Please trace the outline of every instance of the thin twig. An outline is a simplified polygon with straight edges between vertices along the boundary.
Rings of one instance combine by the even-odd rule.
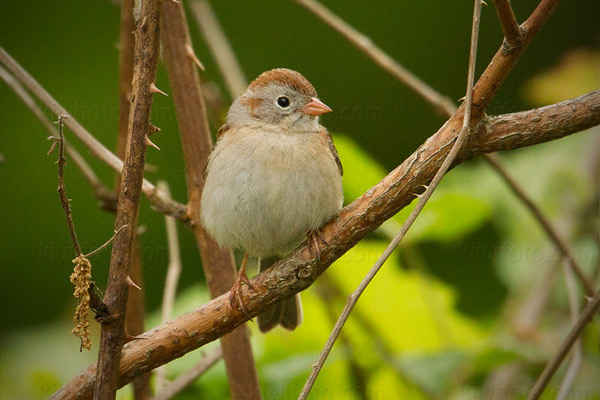
[[[573,353],[562,381],[557,395],[556,400],[566,400],[581,364],[583,356],[583,352],[581,340],[579,338],[574,345]],[[576,284],[573,275],[573,270],[568,267],[565,263],[562,263],[568,295],[571,320],[572,324],[576,324],[579,313],[579,302]]]
[[[160,388],[154,400],[168,400],[173,398],[184,389],[193,383],[197,378],[203,374],[214,365],[222,358],[222,352],[221,347],[217,347],[203,356],[200,361],[191,368],[180,375],[175,380]]]
[[[182,265],[179,241],[176,222],[171,216],[165,216],[165,220],[168,248],[169,260],[165,282],[161,312],[161,322],[163,323],[171,319],[180,274],[182,269]],[[167,182],[160,181],[157,186],[166,193],[169,194],[170,192]]]
[[[79,169],[84,177],[93,188],[94,195],[100,203],[102,208],[109,209],[113,207],[116,211],[116,195],[102,183],[89,165],[77,150],[64,138],[63,139],[66,153]],[[59,138],[58,131],[29,94],[15,78],[7,71],[0,66],[0,77],[15,93],[34,114],[42,125],[46,128],[52,137]]]
[[[574,344],[578,339],[586,326],[591,321],[593,316],[600,307],[600,291],[598,291],[586,306],[562,343],[557,352],[548,363],[540,376],[536,382],[532,390],[526,400],[535,400],[539,399],[545,389]]]
[[[161,310],[161,323],[164,323],[171,319],[180,275],[182,268],[181,256],[176,222],[175,219],[165,214],[165,221],[168,247],[169,257]],[[156,386],[159,392],[164,388],[166,383],[165,370],[164,366],[155,370],[156,382]],[[169,187],[167,183],[163,181],[159,181],[157,185],[160,190],[170,195]]]
[[[418,94],[434,105],[438,111],[443,114],[454,114],[455,107],[450,100],[436,91],[374,44],[371,39],[348,24],[321,4],[314,0],[296,0],[297,3],[308,9],[324,22],[333,28],[369,56],[381,67],[393,75]]]
[[[20,65],[0,46],[0,60],[14,76],[19,81],[48,107],[57,116],[62,115],[66,116],[65,124],[90,150],[93,155],[97,157],[117,172],[121,173],[123,166],[123,161],[114,154],[103,145],[93,136],[64,108]],[[156,210],[162,213],[171,215],[177,219],[186,222],[189,220],[187,215],[185,206],[175,201],[156,189],[155,185],[144,179],[142,186],[142,191],[150,201]]]
[[[524,300],[516,308],[512,303],[512,299],[506,299],[509,304],[517,310],[514,314],[511,313],[512,322],[508,325],[513,326],[513,330],[516,336],[522,339],[524,338],[528,339],[535,338],[537,333],[536,328],[538,326],[539,320],[553,292],[558,275],[560,265],[563,261],[562,257],[561,259],[547,266],[541,271],[537,271],[534,282],[529,286],[527,295],[523,296]]]
[[[183,150],[185,164],[188,199],[188,213],[190,217],[190,226],[195,237],[202,261],[202,265],[211,297],[216,297],[228,291],[234,284],[236,277],[236,270],[232,251],[221,248],[204,229],[200,221],[200,201],[204,183],[203,172],[212,147],[212,141],[200,82],[194,60],[190,53],[192,46],[183,7],[177,4],[165,3],[162,17],[161,38],[165,61],[173,95]],[[247,326],[241,326],[233,332],[220,340],[232,399],[260,399],[261,395],[259,383]]]
[[[401,228],[374,265],[369,271],[358,287],[348,298],[346,305],[343,310],[315,365],[298,399],[307,398],[325,361],[351,312],[361,295],[382,266],[403,238],[408,230],[412,225],[445,174],[449,170],[462,146],[470,133],[471,111],[477,49],[481,8],[481,0],[475,0],[471,37],[471,45],[469,59],[465,108],[462,129],[450,151],[428,187],[423,194],[419,196],[417,204]]]
[[[72,217],[70,202],[67,196],[64,178],[64,168],[66,161],[64,155],[63,116],[59,116],[58,122],[58,137],[51,137],[54,141],[48,153],[49,155],[58,142],[58,193],[63,210],[65,214],[69,231],[76,257],[73,261],[75,265],[74,270],[70,277],[70,280],[74,286],[73,296],[77,298],[78,303],[73,320],[77,323],[71,332],[80,338],[80,352],[84,348],[90,351],[91,345],[88,317],[90,306],[90,298],[88,291],[91,284],[91,264],[88,259],[81,255],[81,248],[78,241]]]
[[[357,360],[356,353],[348,336],[343,330],[339,336],[340,343],[343,349],[345,359],[347,360],[349,373],[353,384],[353,391],[357,399],[365,400],[368,398],[367,393],[367,383],[373,371],[369,371],[358,363]],[[328,318],[332,325],[335,325],[337,318],[336,310],[331,307],[331,297],[326,291],[324,286],[317,285],[317,293],[321,300]]]
[[[542,227],[552,241],[560,251],[570,266],[576,274],[580,283],[588,296],[594,295],[594,288],[583,272],[581,267],[574,257],[566,242],[555,228],[551,224],[547,218],[525,193],[522,189],[507,172],[503,166],[499,162],[499,156],[492,154],[488,158],[488,162],[502,178],[505,182],[518,197],[521,201],[528,209]]]
[[[86,258],[89,258],[95,255],[104,249],[109,245],[112,243],[115,238],[123,229],[127,227],[127,225],[122,225],[124,226],[120,226],[116,231],[115,230],[113,236],[109,239],[103,244],[96,249],[89,253],[83,256]]]
[[[405,68],[365,36],[315,0],[295,0],[312,12],[328,25],[336,30],[367,55],[377,64],[382,65],[383,60],[391,60],[390,67],[385,69],[400,81],[413,90],[437,109],[440,110],[440,105],[444,105],[441,109],[448,117],[452,117],[457,110],[453,103],[430,86],[425,82],[418,80],[414,74]],[[555,230],[541,211],[525,193],[525,192],[507,172],[501,164],[498,157],[492,154],[486,154],[482,157],[494,167],[521,201],[522,200],[564,256],[568,259],[569,263],[576,273],[587,294],[591,296],[595,292],[572,255],[565,241],[560,239]],[[539,30],[539,22],[532,24],[532,20],[538,21],[542,19],[539,15],[539,8],[535,10],[537,17],[532,14],[529,25],[534,25]],[[496,6],[502,8],[507,5],[511,15],[510,4],[505,0],[495,0]],[[513,42],[512,46],[523,45],[520,35],[518,42]],[[553,8],[543,8],[550,12]]]
[[[506,51],[510,51],[512,47],[518,46],[522,38],[521,31],[511,7],[510,0],[492,0],[496,9],[503,33],[505,37],[505,42],[507,47]]]
[[[229,92],[234,100],[246,90],[247,85],[247,81],[231,45],[210,4],[207,0],[194,0],[190,4],[193,15],[210,50],[213,55],[225,81]]]
[[[377,326],[358,308],[353,311],[353,316],[358,324],[366,333],[372,342],[380,358],[389,365],[403,383],[420,392],[427,398],[434,398],[437,396],[427,388],[412,379],[395,356],[392,348],[378,330]],[[324,274],[318,279],[317,290],[319,295],[323,300],[323,305],[329,309],[333,300],[337,299],[342,302],[346,300],[346,295],[334,280],[328,274]]]
[[[125,315],[128,293],[127,281],[132,258],[133,244],[135,240],[137,221],[143,178],[146,150],[146,139],[151,127],[150,117],[154,91],[152,89],[155,80],[159,54],[159,25],[161,4],[161,0],[145,0],[142,5],[141,21],[137,27],[135,39],[135,50],[133,82],[133,93],[126,150],[126,156],[123,169],[123,178],[120,186],[119,197],[115,227],[127,225],[127,235],[117,235],[112,250],[109,277],[104,300],[110,311],[112,318],[103,320],[102,325],[98,363],[94,393],[94,400],[110,400],[115,398],[118,383],[121,352],[125,339]]]
[[[121,0],[120,11],[119,68],[119,119],[117,137],[116,156],[125,160],[132,95],[132,86],[134,63],[134,53],[135,41],[134,32],[136,28],[133,14],[134,0]],[[145,291],[138,288],[144,288],[144,280],[141,248],[139,235],[136,234],[131,255],[131,261],[129,271],[130,281],[136,284],[129,286],[126,310],[125,332],[127,336],[137,336],[145,331]],[[135,378],[133,382],[133,396],[135,400],[148,400],[152,394],[152,388],[150,384],[151,373],[145,373]],[[120,191],[121,173],[116,173],[114,181],[115,192]]]
[[[62,207],[64,211],[66,218],[70,236],[76,256],[78,256],[82,254],[80,245],[78,241],[71,213],[70,200],[67,196],[64,180],[64,168],[66,161],[64,155],[64,145],[63,124],[63,120],[67,117],[60,115],[58,121],[57,120],[59,136],[53,139],[58,142],[58,152],[59,150],[57,165],[58,163],[58,187],[57,189]]]

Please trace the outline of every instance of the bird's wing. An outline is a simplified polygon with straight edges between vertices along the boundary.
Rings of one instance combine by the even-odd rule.
[[[339,171],[341,176],[343,176],[343,167],[337,150],[335,146],[331,135],[327,130],[326,128],[322,127],[320,132],[325,138],[329,148],[334,158]]]
[[[213,146],[213,151],[219,140],[230,128],[230,126],[226,124],[224,124],[217,132],[216,141],[214,145]],[[204,181],[206,180],[207,170],[208,164],[210,160],[210,154],[209,156],[204,167],[202,176]],[[212,150],[211,153],[212,155]]]

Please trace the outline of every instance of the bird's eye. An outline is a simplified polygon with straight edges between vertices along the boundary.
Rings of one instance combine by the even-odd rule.
[[[290,101],[288,97],[284,96],[281,96],[277,98],[277,104],[282,108],[286,108],[290,105]]]

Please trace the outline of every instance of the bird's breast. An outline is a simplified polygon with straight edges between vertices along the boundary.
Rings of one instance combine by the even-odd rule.
[[[223,136],[213,151],[208,166],[207,178],[202,198],[202,220],[207,230],[221,245],[231,248],[239,248],[255,256],[283,255],[301,242],[309,230],[316,229],[339,211],[343,198],[341,178],[334,159],[322,135],[314,133],[282,134],[249,130]]]

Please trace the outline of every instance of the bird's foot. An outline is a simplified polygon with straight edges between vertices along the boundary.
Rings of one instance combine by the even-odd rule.
[[[236,303],[249,320],[253,320],[252,319],[249,312],[243,301],[242,296],[242,285],[245,284],[253,291],[255,291],[254,287],[251,283],[246,273],[245,268],[247,261],[248,255],[246,255],[243,260],[236,281],[232,287],[229,300],[232,307],[236,309]]]

